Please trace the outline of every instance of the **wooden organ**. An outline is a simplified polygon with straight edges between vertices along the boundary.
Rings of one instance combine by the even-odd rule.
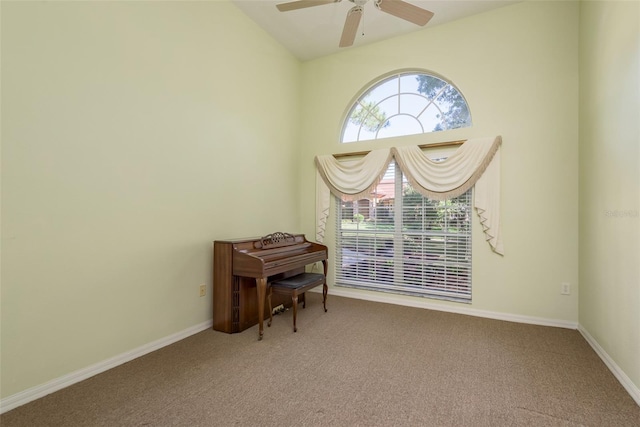
[[[263,321],[265,317],[265,300],[267,283],[296,275],[304,272],[307,265],[322,261],[325,277],[327,270],[328,247],[317,243],[308,241],[303,234],[293,234],[278,232],[259,238],[226,240],[214,241],[213,308],[213,330],[229,333],[237,333],[259,324],[259,340],[263,335]],[[291,305],[291,300],[282,295],[282,300],[273,300],[274,305]]]

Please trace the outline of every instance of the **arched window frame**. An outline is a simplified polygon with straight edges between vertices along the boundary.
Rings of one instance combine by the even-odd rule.
[[[385,74],[375,79],[367,85],[354,97],[345,113],[340,134],[340,143],[346,143],[433,132],[472,126],[471,110],[461,90],[447,78],[431,71],[420,69],[402,69]],[[444,103],[440,98],[447,90],[455,92],[457,100],[462,101],[463,114],[466,110],[466,117],[456,125],[452,126],[447,123],[445,117],[451,110],[443,111]],[[430,79],[436,79],[443,84],[432,97],[420,92],[416,89],[411,91],[404,89],[408,82],[402,78],[423,75]],[[388,118],[383,110],[383,118],[369,119],[376,112],[370,111],[384,104],[397,103],[397,109]],[[351,122],[357,108],[369,109],[368,114],[361,118],[359,125]],[[405,125],[394,127],[395,133],[381,132],[388,127],[392,120],[398,125],[398,120],[404,120]],[[419,96],[412,114],[409,107],[404,107],[402,102]],[[376,90],[389,92],[385,95],[377,95],[372,104],[367,102],[367,98],[374,94]],[[397,90],[389,91],[390,87],[389,82],[397,81]],[[363,134],[363,129],[369,121],[370,129]],[[346,134],[353,131],[357,129],[356,136]],[[428,122],[431,128],[424,128]],[[430,113],[431,119],[426,113]],[[422,106],[417,105],[422,102]]]

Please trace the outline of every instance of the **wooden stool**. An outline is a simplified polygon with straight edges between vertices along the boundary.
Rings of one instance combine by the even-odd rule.
[[[291,295],[293,304],[293,331],[297,332],[296,322],[298,297],[302,294],[303,300],[303,308],[307,307],[304,297],[304,293],[308,290],[323,284],[323,301],[324,311],[327,312],[326,304],[327,292],[328,288],[326,282],[326,278],[324,274],[314,273],[303,273],[288,278],[275,281],[270,283],[268,297],[268,301],[270,318],[267,326],[270,327],[273,319],[271,297],[273,293]]]

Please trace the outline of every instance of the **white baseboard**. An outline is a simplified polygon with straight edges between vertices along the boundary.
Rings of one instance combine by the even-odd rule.
[[[98,363],[63,376],[43,384],[36,386],[0,400],[0,413],[3,413],[69,386],[142,356],[195,334],[212,327],[214,321],[210,320],[166,337],[160,339],[119,355]]]
[[[590,345],[621,384],[640,407],[640,388],[631,381],[631,380],[599,344],[582,325],[579,325],[579,331]]]
[[[389,295],[373,295],[346,288],[335,288],[331,288],[331,295],[435,310],[515,322],[575,329],[580,332],[635,401],[640,405],[640,390],[617,365],[611,358],[584,328],[575,322],[526,316],[488,311],[462,307],[456,307],[432,303],[428,301],[399,299]],[[114,357],[82,369],[0,400],[0,414],[89,378],[202,331],[212,327],[212,319],[200,324],[142,346]]]
[[[578,323],[564,320],[542,318],[475,309],[464,306],[453,306],[442,304],[433,303],[426,299],[416,298],[410,300],[396,297],[392,294],[382,293],[364,293],[355,289],[339,287],[331,287],[329,297],[332,295],[365,300],[387,303],[454,313],[479,317],[522,323],[565,328],[574,330],[578,328]],[[321,292],[316,289],[311,291]]]
[[[456,307],[432,303],[428,301],[400,299],[388,294],[375,295],[361,292],[348,288],[332,287],[329,295],[341,296],[350,298],[402,305],[448,312],[515,322],[572,329],[577,329],[583,336],[625,389],[640,407],[640,390],[589,333],[578,323],[562,320],[541,318],[481,310],[463,307]]]

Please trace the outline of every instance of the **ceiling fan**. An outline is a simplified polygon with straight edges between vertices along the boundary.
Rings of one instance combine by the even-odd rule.
[[[433,13],[402,0],[373,0],[376,7],[380,10],[389,14],[421,26],[426,25],[429,20],[433,17]],[[353,44],[363,13],[363,6],[370,0],[348,0],[356,5],[348,11],[340,42],[338,47],[347,47]],[[342,0],[298,0],[276,5],[277,9],[282,12],[340,2]]]

